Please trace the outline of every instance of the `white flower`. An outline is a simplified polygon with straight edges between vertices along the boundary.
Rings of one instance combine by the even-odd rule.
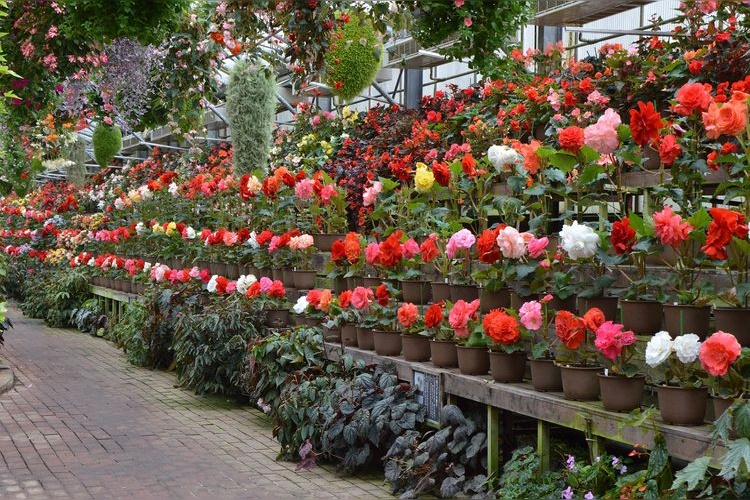
[[[254,249],[260,248],[259,247],[259,245],[257,241],[257,235],[255,231],[252,231],[250,234],[248,239],[246,240],[245,245],[246,245]]]
[[[124,202],[121,198],[117,198],[114,203],[114,205],[116,209],[121,210],[125,207],[125,203]]]
[[[189,226],[186,230],[186,239],[190,239],[191,240],[196,238],[196,232],[194,228],[190,227]]]
[[[559,234],[561,247],[565,250],[570,258],[574,260],[593,257],[599,245],[599,237],[592,228],[584,225],[580,225],[575,220],[572,225],[564,225]]]
[[[254,275],[250,274],[251,275],[243,275],[237,280],[236,287],[237,292],[243,295],[246,293],[250,285],[258,280]]]
[[[215,293],[216,291],[218,275],[213,275],[210,280],[207,284],[207,291],[210,293]]]
[[[492,163],[496,170],[501,171],[503,170],[505,166],[519,164],[523,159],[521,155],[511,147],[504,145],[493,145],[488,149],[487,153],[490,163]]]
[[[645,352],[645,360],[648,365],[652,367],[656,367],[665,361],[669,356],[673,348],[672,340],[668,332],[664,331],[660,331],[655,334],[647,344]]]
[[[168,186],[168,191],[173,197],[177,197],[178,195],[179,188],[177,184],[173,182]]]
[[[95,260],[93,257],[88,260],[87,265],[88,266],[92,267],[95,266]]]
[[[139,188],[138,191],[141,197],[141,200],[145,201],[151,198],[152,198],[152,193],[148,187],[144,185]]]
[[[146,231],[146,228],[143,222],[138,222],[135,229],[137,234],[139,235],[143,235]]]
[[[701,344],[699,337],[695,334],[685,334],[675,338],[673,342],[673,349],[680,361],[686,364],[695,361],[698,357]]]
[[[306,295],[303,295],[299,297],[297,301],[293,307],[293,311],[297,314],[303,314],[309,305],[309,303],[307,300]]]
[[[148,272],[151,269],[152,265],[150,262],[144,262],[144,266],[143,270],[144,272]]]

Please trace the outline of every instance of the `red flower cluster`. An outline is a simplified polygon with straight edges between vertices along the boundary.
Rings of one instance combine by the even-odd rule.
[[[652,102],[646,104],[639,100],[637,109],[632,109],[629,111],[630,115],[630,127],[632,137],[635,143],[641,146],[651,143],[656,143],[659,139],[659,130],[665,126],[661,116],[656,110]]]
[[[746,240],[748,235],[748,228],[743,215],[737,212],[726,209],[718,208],[711,208],[709,211],[713,219],[708,228],[706,243],[701,249],[708,257],[714,260],[724,260],[728,258],[726,248],[732,240],[733,235],[742,240]]]
[[[493,309],[483,318],[483,328],[485,333],[497,344],[509,345],[517,343],[520,339],[520,330],[518,320],[504,311],[497,309]]]
[[[620,220],[613,223],[610,239],[616,253],[621,255],[623,254],[630,253],[636,241],[636,232],[630,225],[629,217],[625,217]]]
[[[570,126],[561,130],[558,136],[558,140],[560,144],[561,148],[572,153],[578,153],[584,144],[584,131],[582,128],[575,126]]]
[[[568,349],[577,349],[585,339],[586,331],[586,322],[581,318],[576,316],[570,312],[565,310],[561,310],[557,312],[555,319],[555,325],[556,335]]]

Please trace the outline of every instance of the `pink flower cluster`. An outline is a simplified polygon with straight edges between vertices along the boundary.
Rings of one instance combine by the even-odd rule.
[[[616,150],[620,143],[616,128],[621,125],[621,118],[617,112],[610,107],[594,124],[587,126],[584,130],[584,143],[596,151],[602,154],[611,154]]]
[[[460,338],[466,338],[469,336],[468,325],[469,321],[475,318],[480,305],[479,298],[469,303],[463,300],[458,300],[454,305],[449,314],[449,323],[454,330],[455,335]]]
[[[446,246],[446,255],[451,259],[455,258],[459,250],[468,250],[476,243],[476,239],[469,229],[461,229],[451,236]]]
[[[595,332],[595,345],[606,358],[612,360],[616,359],[621,353],[624,347],[633,344],[638,340],[632,331],[623,331],[624,326],[610,321],[606,321],[597,328]]]

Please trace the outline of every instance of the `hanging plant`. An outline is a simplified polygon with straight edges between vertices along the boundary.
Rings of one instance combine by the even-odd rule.
[[[275,78],[270,68],[263,68],[242,61],[237,63],[232,72],[227,89],[226,107],[234,147],[233,162],[236,173],[240,174],[249,172],[255,169],[267,169],[272,139],[272,130],[276,109]]]
[[[340,17],[348,22],[331,34],[331,47],[325,57],[325,82],[336,96],[346,101],[351,100],[371,84],[380,67],[383,48],[381,38],[369,20],[352,13],[344,14]]]
[[[103,168],[107,168],[109,163],[122,148],[122,133],[119,127],[99,123],[93,133],[93,146],[95,158],[98,164]]]

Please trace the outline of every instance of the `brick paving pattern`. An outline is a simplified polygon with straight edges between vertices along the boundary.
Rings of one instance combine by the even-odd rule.
[[[293,463],[275,461],[279,447],[271,435],[271,424],[261,412],[217,397],[196,396],[192,392],[176,387],[174,374],[129,366],[122,353],[108,342],[75,331],[46,328],[40,321],[26,319],[12,307],[10,314],[17,326],[7,334],[3,354],[14,368],[17,379],[15,387],[0,397],[0,499],[81,498],[196,499],[256,499],[345,498],[350,499],[391,498],[380,475],[364,478],[340,477],[328,466],[297,472]]]

